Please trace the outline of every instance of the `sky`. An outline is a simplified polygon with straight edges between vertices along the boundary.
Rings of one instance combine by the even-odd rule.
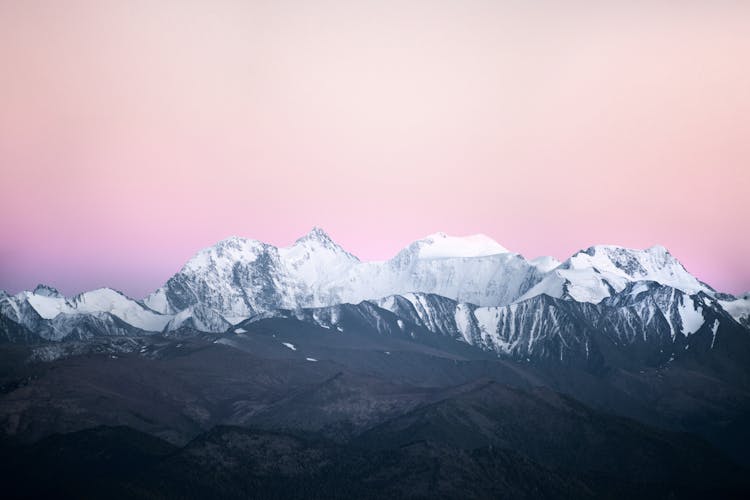
[[[736,1],[414,1],[66,0],[0,0],[0,288],[14,293],[45,282],[68,294],[107,285],[139,298],[159,286],[196,251],[232,234],[286,246],[317,225],[345,248],[365,260],[389,258],[412,241],[439,230],[454,235],[483,233],[529,258],[547,254],[562,259],[595,243],[639,248],[663,244],[695,275],[719,290],[738,293],[750,289],[750,63],[750,2]]]

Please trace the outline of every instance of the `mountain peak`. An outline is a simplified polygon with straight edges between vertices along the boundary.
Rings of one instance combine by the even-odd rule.
[[[318,226],[314,226],[308,233],[301,237],[297,239],[295,243],[299,243],[307,241],[315,241],[323,243],[331,244],[335,244],[328,234],[324,230]]]
[[[695,293],[700,290],[712,290],[708,286],[700,282],[687,271],[681,263],[662,246],[656,245],[642,250],[610,245],[596,245],[573,255],[563,266],[573,271],[592,270],[609,275],[610,278],[619,276],[628,280],[649,280],[680,289],[689,293]],[[611,285],[613,279],[608,279]]]
[[[590,256],[601,255],[611,256],[614,255],[623,255],[628,254],[632,255],[637,254],[646,255],[646,254],[658,257],[675,259],[664,246],[657,244],[644,249],[631,248],[618,245],[604,244],[597,244],[575,253],[573,257],[582,254],[586,254]]]
[[[231,236],[221,240],[212,246],[201,249],[186,262],[181,271],[200,271],[218,266],[227,265],[231,265],[236,262],[246,262],[254,260],[263,250],[267,245],[259,241],[237,236]]]
[[[447,239],[449,236],[444,232],[439,231],[439,232],[434,233],[429,235],[424,238],[423,239],[423,240],[434,239]]]
[[[505,253],[509,251],[492,239],[482,234],[478,234],[466,236],[450,236],[443,232],[437,232],[415,242],[408,248],[420,258],[425,259],[452,258],[481,257]]]
[[[644,249],[634,249],[616,245],[595,245],[577,252],[567,261],[570,267],[574,269],[583,267],[588,268],[594,266],[601,270],[612,266],[632,276],[636,273],[645,273],[644,264],[649,263],[646,267],[657,268],[676,266],[682,266],[663,246],[657,245]]]
[[[255,240],[234,235],[223,239],[216,243],[213,247],[220,248],[241,248],[246,246],[250,244],[254,244],[259,243]]]
[[[294,261],[305,260],[309,258],[311,252],[316,253],[322,248],[338,256],[344,256],[346,261],[354,262],[359,260],[356,256],[352,255],[335,242],[321,227],[314,226],[308,233],[296,240],[294,244],[290,247],[279,249],[282,256],[289,258]]]
[[[61,293],[55,288],[51,286],[43,284],[38,284],[32,293],[35,295],[42,296],[59,298],[63,297]]]

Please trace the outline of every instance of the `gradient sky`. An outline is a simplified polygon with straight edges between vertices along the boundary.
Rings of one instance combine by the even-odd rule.
[[[638,247],[663,244],[697,276],[722,291],[750,290],[750,2],[742,1],[396,1],[0,0],[0,288],[15,292],[45,281],[69,294],[106,285],[138,297],[159,286],[197,250],[227,236],[242,235],[285,246],[317,224],[347,249],[364,259],[385,259],[415,239],[438,230],[458,235],[482,232],[524,256],[553,255],[561,259],[596,242]]]

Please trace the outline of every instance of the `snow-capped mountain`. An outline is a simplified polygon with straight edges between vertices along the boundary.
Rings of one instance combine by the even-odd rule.
[[[49,340],[59,340],[70,337],[83,338],[104,334],[109,335],[125,335],[140,332],[151,332],[163,330],[171,318],[153,311],[136,301],[115,290],[104,288],[83,293],[68,299],[52,287],[40,285],[32,292],[22,292],[14,296],[8,296],[0,301],[0,315],[40,337]]]
[[[556,268],[551,269],[542,280],[520,298],[522,300],[541,294],[584,302],[598,303],[603,299],[623,290],[630,283],[641,281],[652,281],[675,288],[689,294],[701,291],[713,296],[715,292],[712,288],[696,279],[663,246],[656,246],[643,250],[628,249],[616,246],[600,245],[578,252]]]
[[[516,356],[534,355],[541,349],[564,356],[566,351],[585,348],[594,330],[606,331],[621,342],[638,334],[661,337],[668,343],[699,330],[708,322],[703,312],[720,310],[750,328],[750,298],[720,294],[694,277],[663,247],[634,250],[613,246],[595,246],[579,252],[562,263],[549,256],[528,260],[484,236],[453,237],[439,232],[410,244],[389,261],[363,262],[339,246],[321,229],[315,228],[290,246],[281,248],[254,240],[232,237],[198,252],[165,285],[140,302],[107,287],[66,298],[53,288],[41,285],[31,292],[0,296],[0,312],[7,338],[56,340],[97,335],[126,335],[191,329],[206,332],[221,332],[246,319],[278,315],[280,310],[324,309],[342,304],[359,304],[366,301],[420,327],[501,353]],[[535,347],[537,338],[559,339],[553,347]],[[583,315],[587,321],[568,320]]]
[[[362,262],[333,242],[325,232],[316,228],[289,247],[279,248],[253,240],[230,238],[200,252],[161,288],[148,297],[145,302],[151,308],[165,314],[173,314],[195,304],[201,304],[218,312],[233,324],[252,315],[281,308],[320,307],[410,293],[429,293],[480,306],[503,306],[544,294],[561,299],[596,303],[621,291],[630,283],[652,281],[669,286],[688,294],[702,293],[716,297],[716,291],[690,274],[666,249],[660,246],[637,250],[614,246],[595,246],[579,252],[562,263],[549,256],[530,260],[509,251],[486,236],[452,237],[440,232],[412,243],[388,261]],[[739,301],[730,307],[733,316],[739,320],[750,310],[745,302]]]
[[[161,288],[144,300],[149,307],[165,314],[172,314],[194,304],[202,304],[215,310],[231,321],[278,308],[319,307],[342,303],[357,303],[363,300],[417,291],[437,294],[481,305],[493,305],[511,302],[543,278],[544,271],[517,254],[510,253],[491,239],[480,235],[458,238],[439,233],[414,242],[390,260],[381,262],[362,262],[336,244],[321,230],[316,228],[289,247],[279,248],[253,240],[230,238],[200,252]]]

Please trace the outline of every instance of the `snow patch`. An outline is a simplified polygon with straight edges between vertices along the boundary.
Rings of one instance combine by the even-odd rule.
[[[66,313],[70,314],[74,313],[73,308],[67,303],[66,299],[59,297],[52,297],[44,295],[38,295],[29,293],[25,295],[28,302],[43,319],[52,319],[62,313]]]
[[[704,318],[702,312],[702,307],[695,305],[693,301],[689,297],[683,296],[682,301],[678,306],[677,310],[681,320],[683,335],[688,336],[698,331],[704,323]]]
[[[472,316],[472,310],[465,304],[457,304],[454,319],[458,330],[466,343],[471,344],[472,338],[471,338]]]

